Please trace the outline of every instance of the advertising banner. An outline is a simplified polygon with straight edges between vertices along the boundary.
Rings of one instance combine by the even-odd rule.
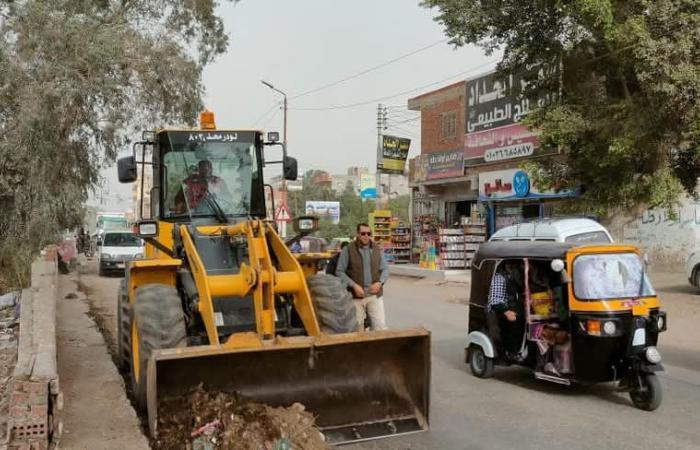
[[[460,177],[464,175],[464,152],[461,150],[435,153],[424,155],[427,159],[427,179],[430,180]]]
[[[336,201],[306,201],[305,206],[305,211],[306,215],[316,216],[323,220],[331,220],[335,224],[339,224],[340,214],[340,202]]]
[[[409,183],[417,183],[422,182],[427,180],[428,172],[428,160],[427,155],[418,155],[409,161]]]
[[[376,175],[364,173],[360,175],[360,197],[364,199],[375,199],[377,195],[376,182]]]
[[[519,124],[511,124],[503,127],[467,134],[465,138],[465,166],[471,166],[533,156],[542,154],[539,150],[539,141],[537,132],[529,130],[527,126]]]
[[[483,202],[494,201],[508,201],[530,199],[543,199],[562,198],[575,196],[575,192],[567,190],[556,191],[554,190],[540,190],[531,181],[529,174],[521,169],[510,169],[496,171],[479,173],[479,200]]]
[[[394,136],[384,135],[382,138],[382,160],[378,168],[382,173],[393,174],[403,174],[405,169],[405,164],[410,147],[411,140],[406,138],[402,138]]]

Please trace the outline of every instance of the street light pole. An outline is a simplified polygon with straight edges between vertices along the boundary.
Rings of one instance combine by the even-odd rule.
[[[287,142],[287,112],[288,108],[287,97],[286,93],[274,87],[271,83],[261,80],[261,83],[276,92],[280,93],[283,97],[283,117],[284,115],[283,122],[284,122],[283,127],[283,141],[286,150]]]

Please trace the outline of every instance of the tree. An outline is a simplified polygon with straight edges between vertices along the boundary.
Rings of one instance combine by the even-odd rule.
[[[55,241],[61,231],[79,225],[83,216],[83,206],[91,189],[97,185],[99,168],[113,160],[119,150],[127,148],[138,131],[165,125],[193,124],[202,106],[201,69],[225,50],[228,40],[219,17],[215,13],[216,0],[142,0],[120,1],[98,0],[40,0],[0,1],[0,210],[0,272],[6,277],[0,284],[20,286],[26,283],[29,264],[41,247]]]
[[[560,66],[560,77],[532,79],[531,89],[553,89],[561,93],[559,101],[539,109],[526,120],[528,124],[541,130],[541,146],[561,152],[564,157],[528,164],[541,185],[582,190],[575,207],[593,212],[608,213],[619,207],[627,209],[644,206],[672,206],[684,188],[689,193],[694,192],[700,168],[700,2],[693,0],[424,0],[423,6],[440,9],[436,19],[443,24],[454,46],[478,43],[489,53],[500,48],[505,53],[499,69],[506,72],[520,71],[527,67],[552,65]]]

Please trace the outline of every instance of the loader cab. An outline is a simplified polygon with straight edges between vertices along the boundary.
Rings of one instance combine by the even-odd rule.
[[[140,191],[139,220],[162,221],[167,224],[190,223],[201,224],[233,223],[248,219],[266,219],[263,168],[266,164],[282,164],[285,179],[294,181],[297,177],[296,159],[286,156],[286,149],[279,139],[278,133],[269,133],[267,142],[260,130],[218,130],[214,124],[213,114],[205,111],[200,117],[200,127],[196,129],[165,129],[144,132],[142,141],[133,145],[133,156],[119,159],[118,164],[119,180],[124,183],[136,181],[140,177]],[[281,146],[283,158],[276,160],[265,160],[265,146]]]

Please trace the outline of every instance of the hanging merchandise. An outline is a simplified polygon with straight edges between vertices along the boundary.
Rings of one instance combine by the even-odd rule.
[[[411,259],[411,229],[402,223],[398,223],[398,225],[392,227],[392,248],[393,264],[402,264],[409,263]]]

